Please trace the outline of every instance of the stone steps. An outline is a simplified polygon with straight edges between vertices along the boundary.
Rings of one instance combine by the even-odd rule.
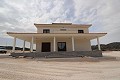
[[[62,58],[75,57],[82,57],[86,56],[95,57],[102,57],[102,51],[73,51],[75,52],[72,51],[70,52],[41,52],[27,53],[11,53],[11,55],[9,56],[16,57],[22,56],[25,57],[34,57],[32,58],[36,57],[40,57],[51,58]]]

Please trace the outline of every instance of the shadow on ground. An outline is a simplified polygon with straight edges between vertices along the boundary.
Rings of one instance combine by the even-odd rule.
[[[95,62],[108,61],[120,61],[120,57],[114,57],[108,56],[104,56],[102,57],[82,57],[84,58],[80,57],[68,58],[34,58],[34,60],[38,61],[51,62]]]
[[[120,61],[120,57],[104,56],[102,57],[85,57],[81,58],[83,57],[79,57],[65,58],[34,58],[28,57],[24,59],[29,59],[34,61],[38,61],[49,62],[95,62],[108,61]],[[22,58],[23,59],[22,57],[18,58],[14,58],[10,56],[8,55],[10,54],[0,54],[0,59],[6,59],[4,58],[14,59],[18,59]]]

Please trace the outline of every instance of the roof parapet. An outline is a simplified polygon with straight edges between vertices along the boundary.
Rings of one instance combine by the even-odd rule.
[[[89,27],[93,25],[91,24],[78,24],[66,23],[58,23],[46,24],[38,24],[34,23],[34,24],[36,27],[41,26],[54,26],[58,25],[56,26],[60,25],[58,26],[62,25],[75,26],[85,26]]]
[[[53,23],[51,24],[55,24],[60,25],[58,24],[63,25],[72,25],[72,23]]]

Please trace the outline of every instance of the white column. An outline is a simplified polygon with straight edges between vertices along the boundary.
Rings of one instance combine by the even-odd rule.
[[[30,53],[31,51],[31,45],[32,45],[30,41]]]
[[[99,37],[97,37],[97,38],[98,50],[102,50],[101,49],[99,41]]]
[[[33,47],[34,37],[32,37],[31,42],[31,46],[30,44],[31,48],[31,52],[33,52]]]
[[[54,50],[53,50],[55,53],[56,49],[56,37],[54,37],[54,43],[53,41],[54,45]]]
[[[24,39],[23,46],[23,54],[25,50],[25,41]]]
[[[16,42],[16,37],[14,37],[13,45],[13,49],[12,51],[14,54],[15,50]]]
[[[72,38],[72,51],[75,51],[74,39],[73,35]]]

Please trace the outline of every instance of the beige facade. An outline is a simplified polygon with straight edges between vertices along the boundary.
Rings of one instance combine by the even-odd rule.
[[[74,43],[75,47],[75,51],[91,51],[91,47],[90,40],[84,39],[75,39],[75,45]],[[57,44],[59,42],[66,42],[66,51],[72,51],[72,42],[71,37],[66,37],[68,38],[63,37],[63,38],[56,37],[56,44],[55,42],[56,47],[56,51],[58,51]],[[53,43],[53,38],[46,38],[48,39],[45,38],[43,39],[39,39],[41,40],[37,41],[36,46],[37,49],[36,50],[37,52],[41,52],[42,44],[42,42],[50,42],[51,44],[51,52],[55,52],[53,50],[54,45],[53,47],[54,41]]]
[[[8,32],[7,34],[14,37],[14,44],[13,44],[15,48],[16,37],[17,38],[18,38],[22,40],[30,42],[31,44],[31,51],[33,51],[33,47],[32,45],[35,44],[36,44],[36,52],[52,52],[65,51],[69,52],[70,51],[91,51],[91,44],[90,40],[95,39],[97,39],[98,47],[100,51],[99,38],[100,37],[101,37],[107,34],[105,33],[90,33],[89,30],[89,26],[90,28],[91,24],[86,25],[67,23],[53,23],[51,24],[33,24],[35,25],[37,29],[37,33],[18,33]],[[15,51],[14,47],[13,49],[13,53]],[[25,46],[23,46],[23,50],[24,52],[24,48]],[[25,43],[23,44],[25,45]]]
[[[84,28],[74,27],[76,28],[72,27],[69,27],[65,26],[67,27],[62,28],[64,27],[56,27],[58,28],[54,27],[38,27],[37,29],[37,33],[43,33],[43,29],[50,29],[51,33],[78,33],[78,30],[84,30],[84,33],[89,33],[88,28]],[[67,31],[62,31],[62,30],[66,30]]]

